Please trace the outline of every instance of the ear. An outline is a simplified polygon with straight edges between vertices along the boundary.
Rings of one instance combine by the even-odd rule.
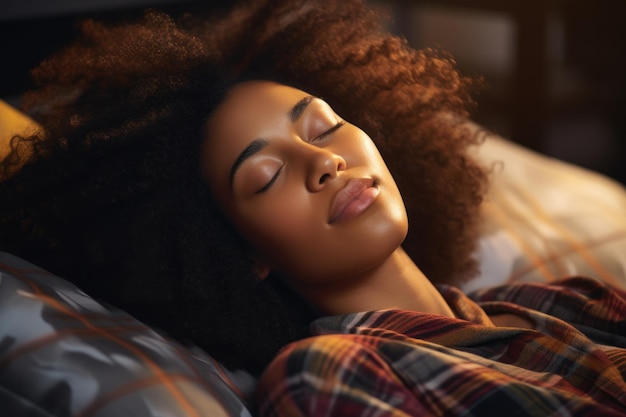
[[[248,248],[247,255],[249,259],[252,263],[252,267],[254,272],[258,277],[262,281],[268,277],[271,270],[269,263],[265,261],[261,255],[253,248]]]
[[[254,260],[254,264],[253,268],[255,273],[256,273],[260,280],[265,280],[268,276],[270,272],[270,269],[268,265],[256,257]]]

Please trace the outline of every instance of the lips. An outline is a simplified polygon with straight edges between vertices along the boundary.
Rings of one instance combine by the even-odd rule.
[[[330,212],[329,223],[334,224],[344,222],[355,218],[368,209],[378,196],[379,190],[373,179],[368,178],[351,179],[335,196],[332,202]]]

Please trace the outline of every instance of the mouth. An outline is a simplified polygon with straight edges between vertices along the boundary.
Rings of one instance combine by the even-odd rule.
[[[379,193],[379,189],[374,179],[370,178],[360,178],[350,180],[335,196],[332,201],[329,220],[329,224],[335,224],[345,222],[357,217],[368,209],[375,201]]]

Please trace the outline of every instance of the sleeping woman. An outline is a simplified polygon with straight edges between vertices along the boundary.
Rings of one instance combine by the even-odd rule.
[[[250,81],[235,85],[207,122],[207,141],[203,152],[208,184],[220,206],[253,247],[261,280],[270,271],[279,271],[284,282],[321,316],[311,324],[312,337],[287,345],[265,372],[259,387],[261,416],[432,415],[505,415],[536,416],[559,415],[626,416],[625,350],[626,295],[585,278],[571,278],[548,285],[511,285],[474,294],[477,304],[452,286],[433,285],[401,247],[409,225],[402,197],[380,154],[367,134],[335,113],[327,103],[300,90],[267,81]]]
[[[178,21],[152,10],[139,22],[110,27],[86,21],[81,39],[42,64],[33,72],[39,87],[24,97],[27,111],[43,126],[40,135],[13,138],[11,154],[3,161],[0,194],[0,249],[21,256],[69,279],[91,295],[124,310],[180,340],[198,345],[227,365],[263,375],[259,391],[260,412],[270,415],[475,415],[519,411],[523,415],[623,415],[626,406],[624,321],[626,304],[620,294],[588,280],[572,280],[548,287],[510,287],[484,292],[478,305],[450,284],[471,278],[477,271],[474,252],[486,173],[466,152],[480,138],[466,126],[472,81],[458,74],[452,58],[430,51],[417,51],[382,29],[380,17],[358,1],[325,2],[287,1],[248,2],[218,19],[201,20],[187,15]],[[593,341],[565,321],[589,331]]]

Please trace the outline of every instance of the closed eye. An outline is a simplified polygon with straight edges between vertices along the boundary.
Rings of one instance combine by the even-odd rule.
[[[265,192],[271,188],[271,187],[279,177],[284,166],[284,164],[280,166],[280,167],[274,175],[266,185],[265,185],[260,189],[256,191],[256,194],[261,194]]]
[[[316,141],[321,140],[330,135],[336,131],[344,125],[345,123],[344,121],[340,121],[332,127],[331,128],[312,139],[312,142]]]
[[[285,165],[281,165],[281,166],[267,184],[266,184],[261,188],[254,193],[258,194],[262,194],[269,190],[273,185],[279,177]],[[345,125],[345,121],[341,121],[332,126],[331,128],[312,139],[313,143],[315,141],[321,140],[330,135]]]

